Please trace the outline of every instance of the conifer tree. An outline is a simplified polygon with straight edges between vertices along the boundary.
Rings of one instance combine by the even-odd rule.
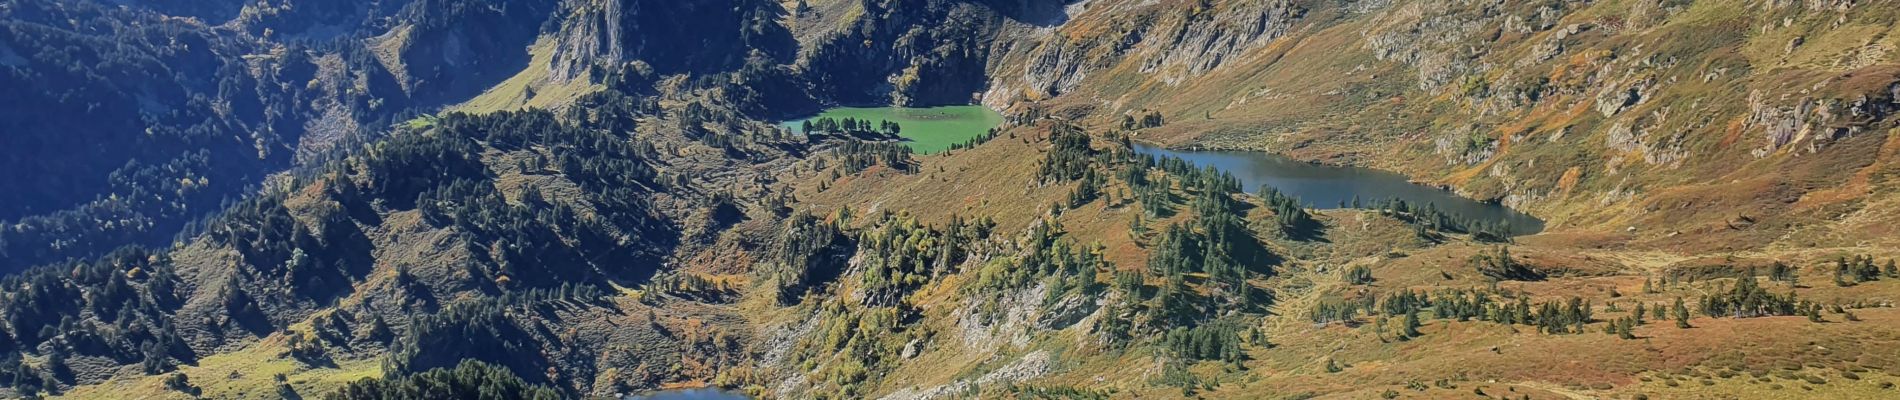
[[[1406,312],[1404,318],[1402,325],[1401,338],[1405,340],[1423,335],[1418,330],[1421,324],[1415,312]]]
[[[1689,323],[1690,313],[1684,301],[1681,297],[1676,297],[1674,302],[1673,311],[1677,328],[1678,327],[1684,329],[1692,327]]]

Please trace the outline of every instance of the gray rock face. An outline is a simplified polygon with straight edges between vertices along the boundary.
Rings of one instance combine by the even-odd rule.
[[[1285,35],[1290,27],[1304,15],[1304,11],[1285,0],[1263,0],[1259,1],[1234,2],[1208,9],[1194,9],[1173,24],[1174,28],[1154,33],[1141,47],[1143,58],[1142,72],[1159,74],[1163,80],[1172,84],[1202,75],[1267,44]]]
[[[1087,35],[1068,34],[1041,27],[1013,27],[1005,31],[994,50],[995,57],[1005,61],[991,65],[994,81],[983,102],[998,107],[1026,93],[1042,96],[1053,96],[1076,91],[1088,77],[1126,64],[1165,83],[1177,85],[1243,59],[1286,34],[1304,17],[1305,10],[1287,1],[1277,0],[1222,1],[1204,8],[1193,4],[1167,4],[1149,1],[1090,1],[1069,6],[1071,17],[1083,14],[1094,20]]]
[[[974,388],[1020,382],[1047,374],[1052,368],[1050,355],[1045,351],[1040,350],[1028,354],[1010,364],[973,379],[967,379],[928,388],[906,388],[879,398],[883,400],[922,400],[946,398],[956,398]]]
[[[645,60],[660,73],[719,71],[740,66],[756,51],[776,61],[787,62],[796,45],[786,27],[777,21],[786,12],[776,1],[748,0],[720,2],[620,0],[584,0],[570,3],[566,18],[554,34],[555,54],[550,66],[551,77],[558,82],[582,76],[595,65]]]

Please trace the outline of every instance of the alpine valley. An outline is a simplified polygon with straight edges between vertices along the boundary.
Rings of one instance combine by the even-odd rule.
[[[1260,398],[1741,399],[1900,398],[1900,0],[0,0],[0,398],[426,399],[627,398],[947,399]]]

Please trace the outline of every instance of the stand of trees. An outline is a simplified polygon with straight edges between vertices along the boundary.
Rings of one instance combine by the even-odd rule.
[[[1877,264],[1873,257],[1865,255],[1859,255],[1851,258],[1843,256],[1836,259],[1833,275],[1834,280],[1838,286],[1851,286],[1856,284],[1879,280],[1883,277],[1892,278],[1900,278],[1900,267],[1896,267],[1896,261],[1890,258],[1885,264],[1884,268]]]
[[[1097,152],[1093,149],[1089,135],[1080,129],[1070,125],[1063,124],[1051,127],[1050,134],[1051,148],[1046,152],[1038,170],[1038,177],[1043,184],[1068,181],[1080,179],[1095,170]]]
[[[0,288],[11,295],[0,298],[0,314],[6,319],[5,330],[0,330],[0,383],[28,394],[59,389],[61,385],[74,383],[76,376],[67,363],[78,356],[122,364],[140,364],[147,373],[161,373],[180,363],[193,362],[199,357],[183,342],[171,321],[171,314],[183,305],[178,292],[181,283],[167,255],[137,247],[126,247],[93,262],[63,264],[29,270],[0,279]],[[26,355],[43,355],[45,361],[37,368],[21,362]]]
[[[1190,360],[1213,360],[1238,365],[1247,358],[1242,345],[1242,325],[1237,321],[1223,319],[1210,324],[1206,324],[1189,327],[1174,327],[1161,339],[1162,347],[1170,350],[1175,356]]]
[[[1039,282],[1048,284],[1044,305],[1048,305],[1070,295],[1095,296],[1107,289],[1100,276],[1114,269],[1100,255],[1100,248],[1079,245],[1065,238],[1066,233],[1060,225],[1051,219],[1043,219],[1033,224],[1023,236],[1013,258],[997,259],[984,264],[977,272],[975,281],[965,287],[963,292],[982,298],[984,302],[981,308],[985,315],[994,316],[999,312],[997,294],[1028,288]]]
[[[931,278],[947,273],[950,267],[961,264],[969,252],[968,246],[987,239],[989,227],[967,224],[960,218],[953,218],[949,225],[939,230],[922,225],[910,216],[884,213],[874,228],[861,233],[857,241],[863,262],[861,289],[864,293],[863,300],[867,305],[890,306],[897,305],[902,298]]]
[[[778,302],[783,305],[801,301],[809,291],[816,287],[830,282],[843,272],[852,252],[857,247],[835,222],[822,221],[809,213],[801,211],[788,218],[778,236],[773,253],[776,261],[768,270],[776,291]]]
[[[1736,280],[1735,286],[1727,291],[1704,297],[1698,307],[1704,315],[1715,316],[1730,316],[1738,318],[1799,315],[1806,312],[1810,306],[1800,299],[1791,291],[1785,295],[1776,295],[1759,286],[1753,276]]]
[[[1480,273],[1491,279],[1499,281],[1513,280],[1518,281],[1539,281],[1545,279],[1545,275],[1517,261],[1511,256],[1507,247],[1499,246],[1490,251],[1484,251],[1474,255],[1468,259],[1468,263]]]
[[[1311,216],[1298,198],[1286,195],[1271,187],[1263,185],[1257,194],[1275,214],[1275,220],[1282,232],[1290,236],[1310,236],[1316,233],[1321,227],[1319,222]]]
[[[962,143],[952,143],[948,149],[950,151],[955,151],[973,148],[994,139],[999,135],[999,128],[992,128],[985,134],[969,139]]]
[[[1160,113],[1156,111],[1149,111],[1144,113],[1138,118],[1134,115],[1124,115],[1121,124],[1121,129],[1130,131],[1163,126],[1165,121]]]
[[[1318,302],[1309,317],[1314,323],[1346,322],[1355,324],[1362,313],[1403,320],[1399,337],[1405,339],[1418,336],[1416,329],[1420,324],[1417,314],[1429,312],[1430,318],[1461,321],[1478,320],[1510,325],[1530,325],[1547,334],[1572,334],[1583,333],[1587,324],[1595,322],[1593,304],[1579,297],[1535,303],[1527,297],[1517,295],[1514,302],[1503,296],[1483,291],[1463,289],[1448,289],[1429,295],[1424,292],[1400,291],[1388,294],[1382,298],[1367,296],[1352,301],[1333,297]]]
[[[808,135],[816,133],[827,134],[844,134],[854,136],[898,136],[902,131],[902,126],[898,123],[881,119],[874,127],[870,120],[862,120],[848,117],[840,119],[828,117],[823,117],[804,121],[800,125],[801,133]]]
[[[1373,209],[1428,230],[1470,234],[1473,240],[1488,242],[1509,242],[1511,237],[1511,228],[1507,222],[1492,222],[1480,219],[1468,219],[1449,214],[1437,209],[1435,204],[1428,203],[1422,206],[1410,204],[1401,199],[1394,199],[1369,205]],[[1352,207],[1362,207],[1356,198]]]
[[[912,150],[907,146],[892,142],[869,142],[854,141],[844,143],[833,150],[833,156],[837,158],[844,173],[855,174],[876,165],[884,165],[898,171],[908,173],[915,172],[916,166],[910,155]]]
[[[324,400],[443,399],[492,400],[526,399],[531,400],[552,400],[562,398],[560,392],[547,387],[528,383],[508,369],[474,360],[466,360],[452,368],[438,368],[415,374],[398,377],[366,379],[350,383],[337,391],[324,396]]]

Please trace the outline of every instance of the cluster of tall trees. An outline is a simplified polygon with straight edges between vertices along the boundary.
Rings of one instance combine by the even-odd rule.
[[[1165,176],[1150,177],[1150,165],[1139,160],[1152,160],[1152,158],[1140,158],[1137,162],[1123,163],[1116,171],[1116,177],[1125,182],[1131,189],[1130,197],[1139,204],[1141,212],[1136,218],[1143,216],[1156,217],[1171,215],[1173,207],[1172,182]]]
[[[1234,362],[1245,356],[1239,344],[1259,335],[1240,328],[1244,325],[1213,316],[1248,315],[1265,303],[1263,294],[1253,289],[1248,280],[1271,272],[1270,266],[1278,259],[1261,244],[1242,217],[1247,206],[1235,197],[1241,195],[1240,183],[1233,176],[1211,168],[1197,168],[1181,159],[1138,155],[1129,150],[1125,137],[1096,160],[1134,191],[1131,198],[1143,205],[1131,225],[1138,236],[1149,231],[1142,217],[1164,218],[1174,216],[1178,195],[1187,199],[1185,207],[1191,217],[1164,224],[1150,246],[1145,272],[1117,271],[1108,279],[1111,302],[1102,312],[1113,317],[1098,320],[1094,329],[1100,341],[1111,348],[1133,343],[1152,333],[1160,345],[1186,360],[1218,360]],[[1053,150],[1045,164],[1045,176],[1062,177],[1063,168],[1048,168],[1052,165],[1075,165],[1080,157],[1063,157]],[[1303,227],[1311,220],[1303,210],[1294,205],[1280,217]],[[1093,168],[1069,176],[1088,181]],[[1058,144],[1055,148],[1080,150],[1083,146]]]
[[[1747,317],[1805,315],[1811,320],[1822,321],[1823,304],[1798,299],[1794,294],[1776,295],[1759,286],[1752,277],[1743,277],[1733,287],[1702,298],[1693,308],[1680,296],[1671,303],[1637,303],[1626,314],[1607,321],[1598,321],[1592,301],[1576,297],[1534,302],[1527,296],[1468,289],[1447,289],[1428,295],[1424,292],[1398,291],[1381,297],[1363,296],[1353,299],[1326,297],[1316,303],[1307,317],[1315,323],[1345,322],[1357,325],[1362,315],[1405,318],[1398,335],[1401,340],[1416,336],[1416,314],[1428,312],[1431,318],[1462,321],[1475,320],[1514,325],[1530,325],[1547,334],[1583,334],[1590,323],[1603,322],[1602,332],[1625,338],[1634,338],[1633,329],[1650,321],[1671,320],[1678,329],[1692,328],[1690,321],[1694,312],[1713,317]],[[1835,312],[1855,321],[1851,312],[1835,305]],[[1618,312],[1626,311],[1613,302],[1607,311]]]
[[[1102,197],[1106,179],[1092,168],[1085,172],[1068,196],[1067,201],[1067,207],[1072,209],[1080,207]]]
[[[854,136],[878,135],[887,136],[898,136],[902,131],[901,123],[885,120],[879,120],[875,126],[867,119],[822,117],[803,121],[800,125],[801,133],[808,135],[816,133],[825,134],[844,134]]]
[[[869,305],[893,306],[899,303],[903,297],[932,278],[949,272],[951,267],[962,263],[972,245],[988,238],[989,228],[981,224],[969,224],[960,218],[954,218],[944,228],[935,228],[923,225],[907,214],[881,213],[873,228],[861,232],[857,241],[864,268],[860,287],[864,294],[862,300]]]
[[[1168,226],[1160,239],[1152,246],[1148,266],[1150,271],[1168,278],[1186,273],[1204,273],[1208,277],[1202,285],[1216,297],[1228,300],[1222,309],[1243,309],[1251,306],[1251,291],[1247,280],[1253,271],[1270,263],[1273,257],[1258,241],[1240,218],[1240,203],[1233,197],[1238,191],[1238,184],[1231,175],[1207,170],[1183,181],[1194,196],[1190,206],[1193,211],[1193,220]]]
[[[179,293],[181,283],[167,254],[128,246],[95,261],[69,263],[29,270],[0,279],[0,288],[11,295],[0,297],[0,316],[5,316],[5,329],[0,331],[0,383],[27,393],[58,389],[61,385],[75,383],[76,376],[68,361],[82,357],[120,364],[140,364],[147,373],[163,372],[180,363],[195,361],[198,357],[180,337],[170,315],[183,305]],[[38,368],[22,362],[29,354],[45,357]]]
[[[900,143],[890,142],[876,142],[852,141],[841,144],[832,150],[832,155],[838,160],[843,173],[854,174],[876,165],[883,165],[901,172],[915,172],[916,164],[910,155],[912,151],[909,147]]]
[[[1298,198],[1286,195],[1271,187],[1263,185],[1259,190],[1258,195],[1265,203],[1268,208],[1274,212],[1275,221],[1283,233],[1293,236],[1309,236],[1316,233],[1321,227],[1319,222],[1309,213]]]
[[[1142,114],[1138,117],[1132,114],[1124,115],[1121,122],[1121,129],[1129,131],[1164,126],[1165,120],[1159,112],[1150,110]]]
[[[640,294],[640,299],[645,300],[651,299],[655,296],[663,295],[689,299],[702,302],[722,302],[739,293],[738,287],[729,281],[690,272],[673,270],[660,273],[648,280]]]
[[[990,128],[986,133],[972,138],[960,143],[953,143],[948,148],[949,151],[955,151],[973,148],[996,138],[1000,132],[999,128]]]
[[[850,303],[834,297],[824,301],[813,318],[819,322],[813,334],[802,340],[791,355],[812,371],[819,384],[830,384],[835,390],[826,390],[843,398],[852,398],[865,396],[865,383],[873,376],[881,375],[893,367],[903,346],[916,338],[917,332],[907,329],[906,321],[915,317],[916,311],[900,306],[874,306]]]
[[[463,399],[472,400],[502,400],[515,399],[552,400],[562,398],[560,392],[547,387],[530,383],[506,368],[474,360],[465,360],[451,368],[437,368],[406,376],[365,379],[350,383],[337,391],[323,396],[327,400]]]
[[[1512,325],[1530,325],[1547,334],[1570,334],[1583,333],[1587,324],[1594,322],[1594,308],[1590,301],[1575,297],[1533,303],[1528,296],[1505,296],[1479,290],[1461,289],[1446,289],[1433,294],[1416,291],[1398,291],[1381,297],[1365,296],[1352,300],[1331,297],[1318,302],[1309,316],[1314,323],[1344,322],[1355,323],[1362,313],[1377,316],[1402,318],[1404,322],[1400,329],[1400,338],[1417,337],[1418,314],[1429,312],[1430,318],[1463,321],[1476,320]]]
[[[1051,128],[1049,132],[1051,148],[1044,153],[1044,157],[1038,168],[1038,176],[1040,181],[1045,184],[1075,180],[1080,179],[1095,170],[1097,151],[1093,148],[1090,136],[1079,128],[1064,123]]]
[[[765,270],[773,284],[779,304],[791,304],[802,300],[807,293],[818,286],[828,283],[843,273],[847,262],[856,247],[852,236],[846,234],[836,221],[824,221],[806,211],[800,211],[787,218],[775,241],[772,254],[774,262]]]
[[[540,345],[533,325],[524,325],[510,316],[514,310],[526,311],[549,303],[570,300],[557,297],[540,295],[508,298],[489,298],[458,304],[431,315],[415,316],[408,322],[405,335],[391,344],[385,368],[386,379],[421,373],[440,368],[450,368],[469,360],[478,361],[508,368],[515,371],[545,371],[553,363]],[[536,382],[545,382],[547,377],[537,377]],[[592,301],[582,298],[576,301]]]
[[[242,202],[228,211],[226,217],[210,224],[206,236],[215,243],[227,245],[237,251],[247,267],[245,277],[274,286],[288,288],[290,292],[315,300],[329,299],[348,287],[349,283],[367,273],[371,266],[370,253],[371,245],[350,214],[352,208],[368,207],[352,188],[339,186],[325,189],[323,199],[308,211],[315,217],[305,221],[294,218],[282,195],[265,195]],[[238,319],[257,317],[245,314]]]
[[[1876,263],[1873,257],[1865,255],[1861,255],[1850,258],[1845,256],[1837,258],[1834,264],[1833,277],[1835,283],[1839,286],[1850,286],[1861,283],[1878,280],[1883,277],[1890,278],[1900,278],[1900,267],[1896,267],[1896,261],[1892,259],[1886,261],[1884,268]]]
[[[1431,203],[1420,205],[1411,204],[1401,199],[1394,198],[1386,201],[1363,205],[1356,197],[1349,206],[1356,208],[1368,207],[1412,224],[1422,230],[1426,230],[1469,234],[1475,240],[1487,242],[1509,242],[1512,235],[1512,228],[1507,221],[1490,221],[1482,219],[1465,218],[1444,212]]]
[[[1508,247],[1499,246],[1486,251],[1481,251],[1466,260],[1470,266],[1483,275],[1493,280],[1500,281],[1537,281],[1545,279],[1544,274],[1519,261],[1510,254]]]
[[[1083,246],[1066,237],[1066,231],[1054,220],[1045,218],[1034,223],[1022,236],[1013,258],[994,259],[982,266],[976,273],[976,280],[964,288],[965,294],[980,295],[983,300],[980,310],[992,317],[1001,311],[996,308],[1000,300],[995,294],[1025,289],[1037,283],[1044,283],[1048,285],[1044,306],[1071,295],[1092,296],[1100,293],[1105,287],[1100,275],[1113,270],[1112,266],[1102,258],[1100,246]]]
[[[1309,312],[1308,317],[1313,323],[1322,324],[1336,322],[1346,322],[1350,324],[1356,324],[1358,319],[1362,312],[1369,311],[1377,301],[1372,297],[1362,297],[1360,301],[1349,300],[1336,297],[1326,297],[1315,303]]]
[[[1783,295],[1776,295],[1761,287],[1752,276],[1737,280],[1734,287],[1729,290],[1704,297],[1700,302],[1699,308],[1704,315],[1715,316],[1731,316],[1737,318],[1798,315],[1806,312],[1809,307],[1806,302],[1799,299],[1793,291]]]
[[[1676,297],[1672,306],[1666,306],[1661,304],[1651,305],[1639,303],[1626,315],[1609,321],[1605,324],[1604,333],[1614,335],[1624,339],[1635,339],[1634,327],[1647,324],[1648,321],[1659,321],[1673,318],[1675,326],[1680,329],[1687,329],[1693,327],[1689,322],[1691,315],[1690,309],[1681,297]],[[1612,305],[1612,311],[1620,311],[1616,306]]]
[[[1167,332],[1161,340],[1161,345],[1178,357],[1191,360],[1214,360],[1238,365],[1246,359],[1243,343],[1243,325],[1238,321],[1230,319],[1224,319],[1211,323],[1188,327],[1177,326]]]

